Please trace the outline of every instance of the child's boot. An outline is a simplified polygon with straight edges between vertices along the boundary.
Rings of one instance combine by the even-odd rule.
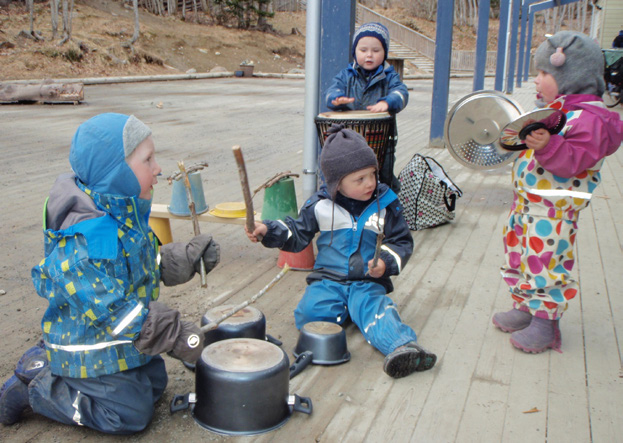
[[[390,376],[394,378],[400,378],[408,375],[414,372],[427,370],[433,367],[436,362],[436,355],[427,350],[415,342],[410,342],[397,348],[385,357],[384,364],[384,371]]]
[[[47,354],[44,348],[38,345],[27,350],[20,359],[16,365],[15,374],[21,381],[28,385],[48,363]]]
[[[0,422],[4,425],[11,425],[20,421],[22,414],[30,408],[28,392],[28,385],[23,382],[15,375],[13,375],[5,382],[0,391]]]
[[[516,309],[509,310],[511,311],[495,313],[492,319],[493,324],[504,332],[514,332],[525,328],[529,326],[533,317],[529,312]]]
[[[527,353],[540,353],[549,348],[560,352],[561,344],[561,335],[559,327],[559,320],[550,320],[541,318],[534,316],[529,326],[521,330],[512,333],[510,341],[516,347]]]

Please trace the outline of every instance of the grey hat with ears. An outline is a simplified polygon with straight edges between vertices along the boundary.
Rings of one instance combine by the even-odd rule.
[[[325,141],[321,152],[320,161],[322,171],[329,191],[332,198],[336,196],[338,187],[341,180],[347,175],[353,172],[369,167],[374,167],[378,169],[378,165],[376,156],[374,152],[367,143],[364,137],[354,130],[349,129],[345,129],[343,125],[333,124],[329,129],[329,135]]]
[[[605,90],[604,73],[604,57],[599,45],[586,35],[578,32],[570,31],[560,31],[543,42],[537,49],[535,55],[535,67],[552,75],[556,81],[559,93],[564,95],[571,94],[593,94],[601,97]]]

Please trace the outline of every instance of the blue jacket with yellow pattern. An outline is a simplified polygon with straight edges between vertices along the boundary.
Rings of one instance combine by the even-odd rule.
[[[102,194],[89,189],[72,174],[65,174],[58,178],[46,203],[44,226],[45,257],[32,271],[32,278],[38,294],[50,302],[42,320],[42,328],[51,368],[53,374],[77,378],[96,377],[145,365],[152,357],[139,352],[132,343],[138,336],[147,313],[150,301],[159,298],[160,273],[157,261],[158,249],[157,241],[147,222],[150,202],[133,197]]]

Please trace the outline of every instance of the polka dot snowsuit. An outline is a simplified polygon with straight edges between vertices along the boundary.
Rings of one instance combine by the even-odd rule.
[[[556,174],[540,162],[539,154],[532,150],[524,150],[514,162],[513,169],[514,200],[503,233],[506,263],[501,270],[503,278],[509,287],[515,308],[529,312],[535,316],[552,320],[559,319],[568,306],[568,301],[577,295],[580,287],[571,274],[575,262],[574,249],[578,227],[578,216],[580,211],[588,206],[592,193],[601,181],[600,169],[604,160],[604,156],[591,166],[568,178]],[[584,123],[581,117],[587,117],[590,123],[593,119],[586,110],[578,109],[571,111],[563,108],[567,116],[567,123],[559,135],[552,136],[549,143],[567,144],[568,132]],[[546,158],[543,163],[551,164],[552,160]]]

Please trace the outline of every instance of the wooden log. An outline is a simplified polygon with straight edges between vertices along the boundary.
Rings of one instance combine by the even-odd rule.
[[[71,103],[76,104],[84,100],[84,83],[59,83],[45,82],[37,84],[20,84],[16,83],[0,82],[0,103],[31,102],[58,103]]]

